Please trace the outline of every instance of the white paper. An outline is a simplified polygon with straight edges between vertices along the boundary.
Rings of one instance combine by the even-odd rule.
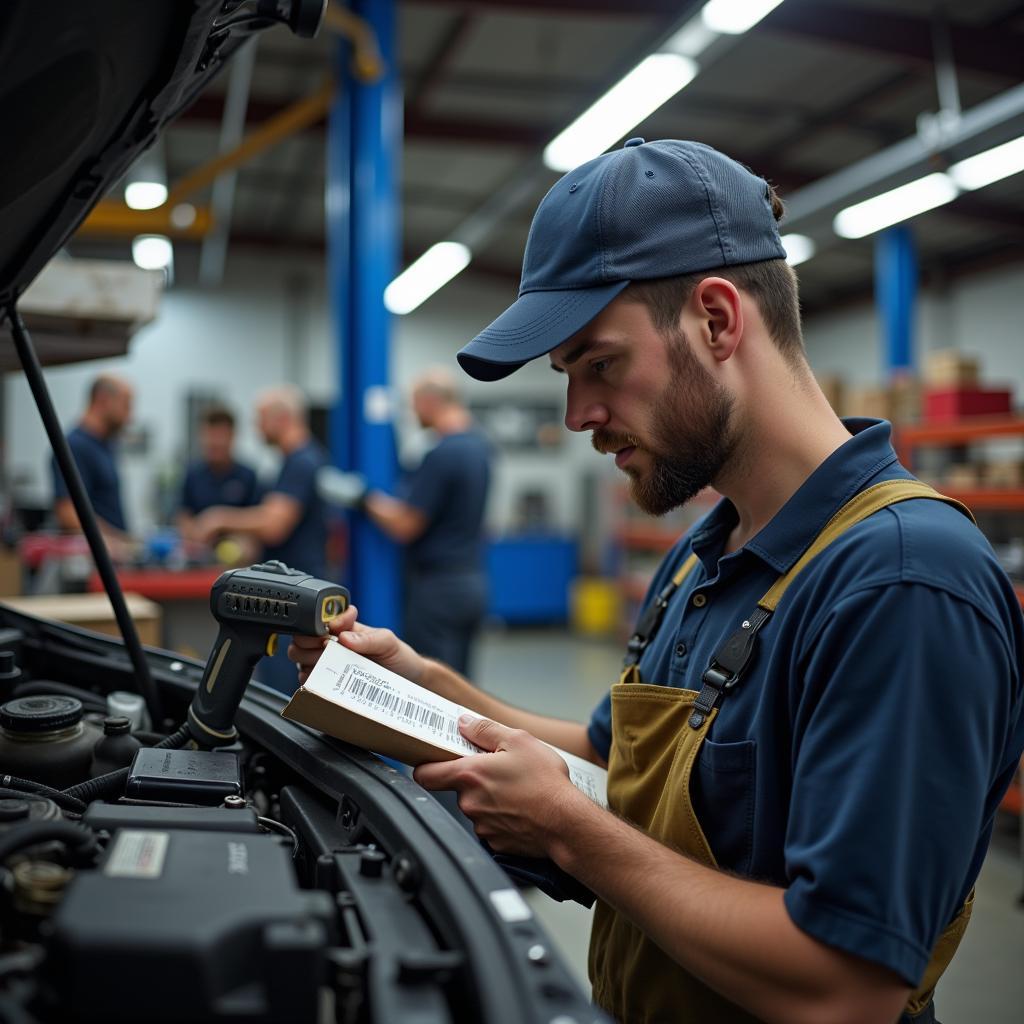
[[[333,641],[327,646],[302,688],[348,710],[461,756],[483,752],[462,736],[458,728],[459,715],[466,713],[479,717],[476,712],[440,696]],[[600,806],[607,806],[607,771],[572,754],[552,746],[568,766],[571,781]]]

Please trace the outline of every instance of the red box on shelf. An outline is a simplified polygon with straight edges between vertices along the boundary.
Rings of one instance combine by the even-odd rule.
[[[1010,413],[1012,404],[1012,392],[1008,389],[957,388],[955,389],[927,390],[924,397],[924,415],[927,422],[950,422],[964,417],[985,416],[993,416]]]

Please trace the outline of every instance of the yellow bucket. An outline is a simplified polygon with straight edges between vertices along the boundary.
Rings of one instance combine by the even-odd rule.
[[[573,630],[588,635],[603,635],[615,632],[619,627],[621,620],[621,602],[618,588],[614,581],[599,577],[578,577],[571,584],[571,619]]]

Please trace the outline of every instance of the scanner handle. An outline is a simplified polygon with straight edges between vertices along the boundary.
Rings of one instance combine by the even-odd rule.
[[[256,665],[265,654],[272,653],[277,634],[268,635],[265,630],[230,630],[221,625],[198,688],[189,709],[188,724],[196,742],[209,748],[234,743],[238,735],[233,723],[238,708]]]

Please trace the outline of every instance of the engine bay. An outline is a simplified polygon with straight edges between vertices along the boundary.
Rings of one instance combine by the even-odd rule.
[[[383,760],[280,718],[281,695],[253,683],[237,711],[238,741],[214,750],[194,750],[182,722],[204,666],[169,654],[146,652],[169,718],[158,724],[144,721],[144,705],[130,689],[132,665],[119,641],[1,610],[0,617],[0,1021],[334,1021],[344,1024],[377,1021],[591,1021],[601,1019],[568,973],[519,891],[476,842],[428,793]]]

